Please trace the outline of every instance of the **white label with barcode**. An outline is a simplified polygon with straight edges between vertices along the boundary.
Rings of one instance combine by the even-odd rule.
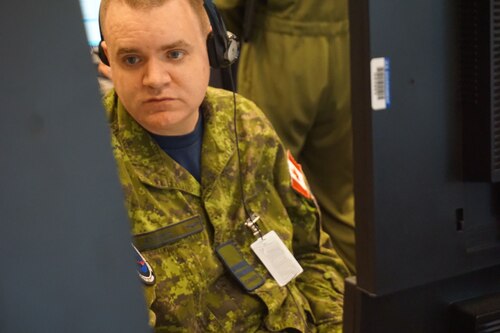
[[[294,278],[304,271],[293,255],[276,233],[275,231],[271,231],[250,245],[252,249],[276,281],[280,287],[284,286]]]
[[[390,85],[389,77],[390,71],[389,64],[389,60],[383,57],[371,59],[370,65],[371,75],[371,104],[373,110],[380,110],[387,109],[390,104],[390,93],[389,89]]]

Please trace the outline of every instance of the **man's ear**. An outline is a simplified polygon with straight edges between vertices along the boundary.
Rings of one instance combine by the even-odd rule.
[[[106,41],[102,41],[102,45],[103,51],[104,51],[106,56],[108,57],[108,48],[107,43]]]

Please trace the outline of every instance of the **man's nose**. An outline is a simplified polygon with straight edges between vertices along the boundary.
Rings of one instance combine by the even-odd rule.
[[[143,84],[148,87],[155,89],[159,89],[162,88],[170,83],[171,79],[167,64],[166,64],[160,60],[152,58],[154,59],[149,59],[145,67],[145,70],[143,78]]]

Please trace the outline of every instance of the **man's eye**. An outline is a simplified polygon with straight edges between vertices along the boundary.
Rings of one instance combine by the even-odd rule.
[[[183,58],[185,54],[185,52],[180,50],[171,50],[173,51],[169,51],[167,55],[168,58],[176,60],[179,60]]]
[[[133,65],[137,64],[140,60],[139,57],[133,56],[126,56],[128,57],[124,57],[123,61],[128,65]]]

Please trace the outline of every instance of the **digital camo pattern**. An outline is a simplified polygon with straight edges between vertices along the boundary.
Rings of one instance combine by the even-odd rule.
[[[104,102],[111,125],[113,148],[125,197],[132,231],[139,249],[150,264],[156,276],[155,286],[145,286],[147,303],[150,308],[150,322],[157,332],[275,332],[284,331],[315,332],[336,332],[341,330],[343,281],[348,271],[332,249],[326,247],[328,236],[320,230],[320,223],[314,203],[297,194],[291,187],[286,153],[268,121],[252,102],[237,95],[237,123],[242,171],[238,167],[233,116],[233,94],[209,87],[203,106],[204,126],[202,157],[201,184],[159,148],[146,131],[130,117],[113,91],[107,95]],[[243,177],[245,198],[250,209],[261,216],[259,224],[263,233],[274,230],[292,250],[305,271],[286,287],[279,287],[250,249],[250,244],[256,239],[244,224],[245,216],[240,190],[240,171]],[[213,250],[220,244],[234,239],[247,261],[266,279],[265,285],[248,294],[225,269]],[[193,234],[187,232],[195,223],[191,221],[201,221],[203,228]]]

